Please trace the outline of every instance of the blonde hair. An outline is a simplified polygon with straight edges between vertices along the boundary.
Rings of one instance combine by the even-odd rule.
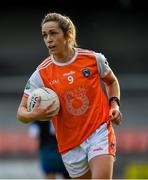
[[[43,19],[41,25],[42,26],[46,23],[52,21],[58,22],[59,26],[62,30],[64,34],[65,38],[66,36],[68,31],[70,31],[72,35],[71,40],[70,42],[69,42],[72,47],[77,47],[76,36],[76,28],[75,26],[69,17],[62,15],[58,13],[48,13]]]

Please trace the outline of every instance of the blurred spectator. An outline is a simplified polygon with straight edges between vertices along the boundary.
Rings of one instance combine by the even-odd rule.
[[[33,123],[29,125],[29,132],[30,136],[34,138],[38,138],[39,142],[39,157],[41,168],[45,178],[50,179],[55,179],[58,177],[66,179],[70,178],[69,177],[68,173],[66,170],[61,158],[61,156],[58,152],[58,150],[56,138],[54,132],[54,128],[51,121],[34,121]]]

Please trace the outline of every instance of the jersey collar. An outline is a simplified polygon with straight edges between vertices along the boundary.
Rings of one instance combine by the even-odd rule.
[[[75,52],[71,59],[69,59],[69,61],[61,63],[63,62],[54,61],[56,60],[54,58],[53,55],[51,55],[51,59],[53,63],[59,66],[63,66],[68,65],[75,61],[75,60],[77,56],[78,52],[77,48],[73,48],[75,49]]]

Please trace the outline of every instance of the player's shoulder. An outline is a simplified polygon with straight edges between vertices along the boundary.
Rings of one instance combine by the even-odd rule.
[[[37,70],[45,69],[47,67],[52,64],[52,60],[51,56],[49,56],[43,60],[37,67]]]
[[[93,56],[97,55],[96,54],[96,52],[92,50],[80,48],[77,48],[78,54],[79,55]]]
[[[100,59],[105,59],[104,53],[103,55],[100,51],[100,53],[96,53],[97,55],[97,57],[98,55]]]

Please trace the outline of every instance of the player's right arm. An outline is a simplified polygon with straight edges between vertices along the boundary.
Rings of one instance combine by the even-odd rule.
[[[17,119],[24,123],[28,123],[33,121],[36,120],[40,120],[44,119],[44,120],[48,119],[49,120],[52,115],[50,111],[50,107],[52,103],[49,106],[45,108],[40,107],[40,99],[39,97],[34,107],[31,112],[27,111],[27,99],[29,99],[25,96],[23,96],[20,104],[18,110],[17,115]]]
[[[18,108],[17,115],[17,119],[24,123],[28,123],[32,121],[33,120],[31,116],[31,113],[27,111],[27,100],[28,98],[24,96],[23,96],[20,104]]]
[[[34,107],[30,113],[27,109],[27,101],[28,97],[33,90],[40,87],[44,87],[43,81],[41,79],[38,71],[36,70],[32,75],[27,83],[25,87],[24,94],[20,103],[20,104],[18,108],[17,115],[17,119],[24,123],[28,123],[33,121],[36,120],[44,120],[48,119],[49,120],[53,115],[50,109],[52,102],[45,108],[40,107],[40,98],[38,98],[36,103]]]

